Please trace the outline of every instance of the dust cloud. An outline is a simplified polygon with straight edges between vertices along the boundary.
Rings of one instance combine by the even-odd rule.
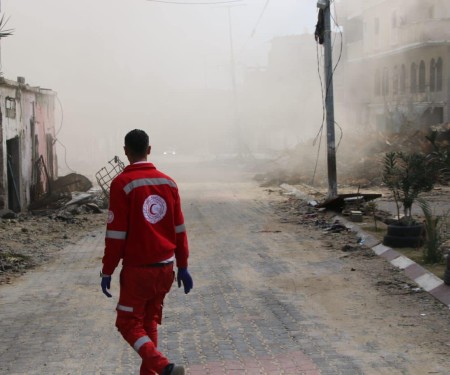
[[[317,17],[316,1],[281,0],[245,0],[219,4],[211,0],[200,0],[211,5],[187,5],[141,0],[77,0],[1,0],[1,12],[9,18],[8,27],[15,29],[14,36],[2,40],[2,73],[8,80],[24,75],[28,84],[51,89],[58,93],[55,116],[58,142],[57,146],[60,176],[73,170],[91,177],[115,155],[125,159],[122,149],[123,135],[132,128],[144,128],[150,135],[153,156],[161,159],[166,152],[176,151],[176,157],[218,158],[240,154],[271,156],[314,137],[319,129],[323,119],[322,96],[319,76],[322,72],[322,47],[317,47],[313,35]],[[178,3],[195,2],[187,0]]]
[[[448,95],[432,86],[431,72],[433,64],[438,64],[438,59],[447,55],[446,47],[439,46],[441,42],[449,39],[448,22],[450,15],[450,2],[443,0],[399,0],[380,2],[374,1],[346,0],[337,3],[337,11],[334,15],[340,23],[344,41],[343,63],[338,66],[335,76],[336,140],[338,144],[337,161],[340,180],[356,185],[381,184],[382,160],[386,151],[425,152],[430,145],[425,138],[431,126],[443,124],[445,107]],[[339,50],[339,37],[333,46]],[[422,84],[419,68],[423,64]],[[436,78],[440,73],[434,72]],[[321,171],[325,170],[322,164]]]

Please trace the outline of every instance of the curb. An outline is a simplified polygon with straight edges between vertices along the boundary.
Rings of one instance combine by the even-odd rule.
[[[385,246],[377,239],[371,235],[364,232],[359,227],[342,216],[337,215],[334,217],[364,240],[365,246],[371,248],[374,253],[385,259],[395,267],[403,270],[406,276],[417,284],[421,288],[445,305],[450,308],[450,286],[445,284],[442,279],[439,278],[415,262],[389,247]],[[279,186],[297,198],[308,201],[314,201],[314,199],[297,189],[287,184],[283,184]]]

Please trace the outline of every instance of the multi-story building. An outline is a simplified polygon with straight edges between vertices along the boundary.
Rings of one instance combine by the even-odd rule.
[[[405,127],[417,127],[450,122],[450,2],[446,0],[342,0],[338,3],[337,14],[344,31],[344,42],[346,51],[345,92],[341,93],[345,107],[352,110],[353,117],[346,120],[362,125],[370,125],[382,130],[397,131]]]

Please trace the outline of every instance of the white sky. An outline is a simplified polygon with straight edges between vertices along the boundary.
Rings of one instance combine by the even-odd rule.
[[[179,89],[213,87],[230,88],[230,55],[228,9],[225,5],[198,6],[161,4],[144,0],[1,0],[1,12],[10,17],[7,27],[14,29],[14,35],[2,41],[1,57],[3,75],[10,80],[22,75],[30,85],[50,88],[57,92],[64,108],[64,130],[60,135],[62,142],[68,143],[69,156],[75,146],[71,145],[75,127],[77,132],[103,128],[97,124],[127,118],[116,111],[120,108],[135,108],[135,99],[146,95],[149,90],[157,91],[159,85],[170,85]],[[253,37],[250,37],[267,0],[244,0],[241,7],[230,3],[236,67],[240,69],[246,65],[265,65],[270,40],[276,36],[313,32],[317,15],[316,0],[270,0],[265,13],[260,22]],[[129,129],[140,125],[128,124]],[[212,2],[218,0],[195,0]]]
[[[229,58],[229,43],[228,10],[226,5],[210,5],[206,6],[161,4],[142,0],[1,0],[2,12],[10,18],[8,26],[15,29],[15,36],[3,41],[2,58],[4,74],[9,77],[20,75],[27,77],[31,84],[49,86],[59,92],[59,79],[73,75],[87,75],[107,79],[115,75],[125,75],[138,80],[143,76],[156,73],[159,77],[178,83],[204,82],[203,70],[215,70],[222,65],[227,71]],[[267,0],[243,0],[241,5],[230,3],[235,54],[237,64],[264,64],[269,41],[275,36],[303,33],[306,29],[312,33],[316,20],[316,0],[274,0],[270,1],[253,37],[252,33]],[[215,76],[209,72],[207,76]]]

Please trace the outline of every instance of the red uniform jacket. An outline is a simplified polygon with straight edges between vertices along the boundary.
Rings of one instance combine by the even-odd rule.
[[[110,188],[110,198],[107,228],[105,238],[105,249],[102,272],[107,275],[112,275],[120,260],[123,259],[123,266],[142,266],[165,261],[175,256],[177,267],[182,268],[187,267],[189,254],[187,238],[177,185],[171,178],[157,170],[152,163],[136,163],[126,167],[123,172],[112,181]]]

